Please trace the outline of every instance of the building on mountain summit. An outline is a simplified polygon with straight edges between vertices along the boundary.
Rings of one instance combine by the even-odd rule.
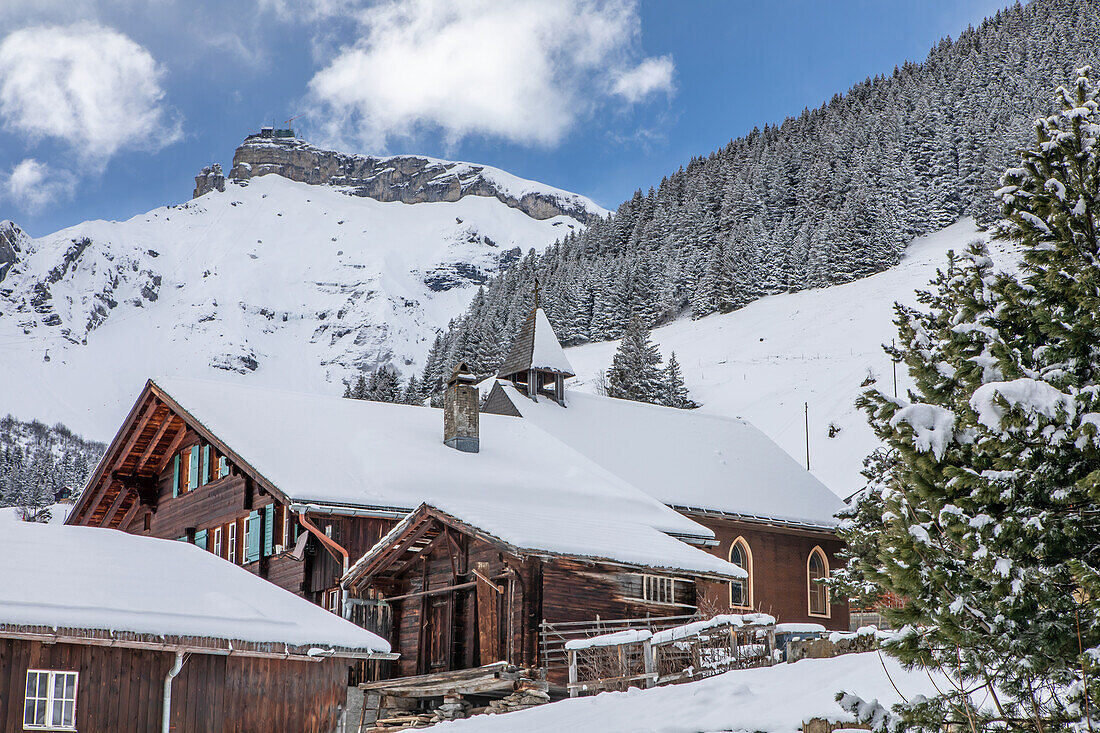
[[[566,390],[563,384],[574,372],[543,311],[537,308],[524,324],[496,379],[483,382],[484,412],[524,418],[616,476],[714,532],[716,540],[707,550],[745,569],[749,577],[727,583],[700,584],[700,603],[710,609],[760,611],[774,615],[782,622],[813,622],[831,629],[848,630],[849,616],[846,602],[832,599],[821,581],[837,566],[836,553],[843,545],[836,535],[836,513],[843,505],[840,499],[764,434],[746,421]]]

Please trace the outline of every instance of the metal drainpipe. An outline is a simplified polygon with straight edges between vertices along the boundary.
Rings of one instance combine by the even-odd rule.
[[[176,652],[174,664],[165,677],[164,686],[162,712],[162,720],[161,729],[162,733],[170,733],[171,702],[172,692],[172,685],[174,678],[178,675],[181,670],[185,660],[185,654],[182,652]]]
[[[298,515],[301,522],[309,531],[317,537],[320,542],[333,552],[342,556],[342,567],[343,573],[341,577],[347,573],[349,566],[349,552],[321,531],[310,521],[306,515],[306,510],[300,508]]]

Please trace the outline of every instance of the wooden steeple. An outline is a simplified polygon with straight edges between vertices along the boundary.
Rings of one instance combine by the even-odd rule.
[[[507,355],[498,372],[497,378],[508,380],[534,401],[539,395],[547,396],[564,406],[564,380],[576,375],[555,334],[545,313],[538,304],[538,285],[536,281],[535,292],[535,304],[531,314],[526,320],[516,336]]]

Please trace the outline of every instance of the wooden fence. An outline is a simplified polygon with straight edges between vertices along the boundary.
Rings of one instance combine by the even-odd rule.
[[[569,671],[569,696],[614,690],[625,690],[632,686],[648,687],[705,678],[734,669],[772,665],[775,658],[775,620],[763,614],[749,614],[745,616],[726,615],[655,631],[639,628],[630,628],[587,639],[575,639],[565,645]]]

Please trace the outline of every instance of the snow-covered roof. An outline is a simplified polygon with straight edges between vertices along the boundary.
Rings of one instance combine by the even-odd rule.
[[[560,344],[543,309],[537,308],[533,314],[527,318],[511,345],[498,373],[502,377],[530,369],[538,369],[562,373],[572,377],[575,373]]]
[[[189,543],[136,536],[109,529],[14,522],[6,522],[0,532],[0,554],[4,559],[4,582],[0,584],[0,624],[105,630],[165,636],[192,636],[240,641],[389,652],[389,644],[381,638],[233,564]]]
[[[435,409],[305,394],[201,380],[157,379],[154,384],[249,465],[252,470],[293,501],[306,505],[339,505],[410,512],[426,502],[519,548],[724,575],[737,574],[737,567],[665,534],[711,538],[713,533],[617,477],[529,421],[494,415],[480,415],[480,453],[465,453],[445,446],[442,441],[443,415]]]
[[[754,518],[830,527],[837,525],[834,515],[844,504],[837,496],[760,431],[746,421],[566,390],[566,408],[548,400],[531,401],[509,385],[500,384],[522,416],[627,482],[663,502],[673,506],[710,510]]]

